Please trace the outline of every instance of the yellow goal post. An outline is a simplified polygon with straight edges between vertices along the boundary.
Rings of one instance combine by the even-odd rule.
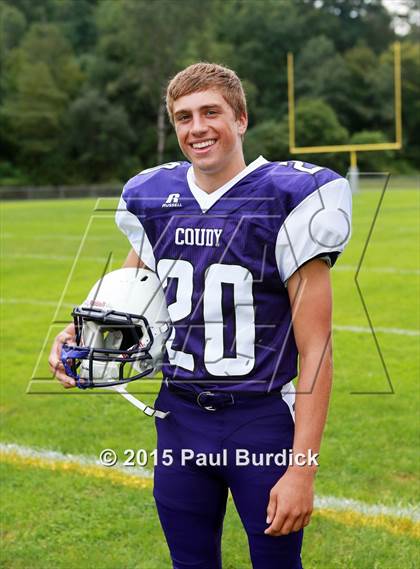
[[[395,42],[393,46],[394,56],[394,106],[395,128],[395,140],[392,142],[357,144],[329,145],[311,146],[296,146],[296,123],[294,79],[294,60],[293,53],[289,52],[287,56],[288,102],[289,144],[289,149],[292,154],[350,152],[350,160],[349,177],[353,192],[358,191],[358,181],[357,152],[372,151],[397,150],[402,149],[402,106],[401,83],[401,47],[400,42]]]

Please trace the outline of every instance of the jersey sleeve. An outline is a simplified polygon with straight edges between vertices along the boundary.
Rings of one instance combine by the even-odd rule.
[[[127,237],[132,247],[142,261],[152,270],[156,270],[156,261],[152,243],[155,243],[154,226],[150,220],[167,200],[174,196],[174,185],[179,184],[183,178],[185,169],[189,167],[189,162],[171,162],[144,170],[129,180],[124,187],[115,218],[118,227]]]
[[[352,208],[351,189],[346,179],[338,177],[318,187],[311,192],[299,203],[288,214],[278,233],[276,244],[276,259],[280,277],[285,285],[292,274],[302,265],[313,258],[320,258],[327,262],[330,267],[334,265],[338,257],[344,250],[351,236],[351,212]]]
[[[119,228],[127,237],[133,249],[139,257],[150,269],[155,270],[156,264],[152,246],[148,237],[140,216],[132,212],[135,211],[134,205],[136,201],[136,197],[132,193],[129,183],[125,187],[119,202],[115,217],[116,224]],[[137,198],[137,209],[140,202],[140,198]]]

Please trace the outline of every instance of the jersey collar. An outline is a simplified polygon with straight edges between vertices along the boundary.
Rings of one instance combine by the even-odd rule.
[[[187,180],[189,188],[194,197],[198,203],[203,213],[204,213],[209,209],[229,190],[241,180],[261,166],[267,163],[267,161],[263,156],[259,156],[258,158],[248,165],[245,169],[240,172],[233,178],[216,190],[209,194],[203,190],[196,184],[194,174],[193,168],[191,165],[187,172]]]

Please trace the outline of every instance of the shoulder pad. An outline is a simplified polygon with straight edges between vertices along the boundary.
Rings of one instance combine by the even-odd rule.
[[[341,177],[338,173],[326,167],[316,165],[298,160],[276,162],[276,167],[273,174],[283,177],[284,181],[287,178],[292,179],[294,184],[299,186],[309,184],[313,186],[319,187],[331,181]]]
[[[191,165],[187,162],[170,162],[152,168],[146,169],[140,172],[125,184],[123,192],[123,197],[128,192],[130,193],[145,186],[152,180],[161,182],[162,178],[165,179],[176,177],[179,172],[184,170]]]

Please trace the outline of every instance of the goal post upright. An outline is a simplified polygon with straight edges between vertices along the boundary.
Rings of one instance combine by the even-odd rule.
[[[351,189],[352,189],[352,193],[357,193],[359,190],[359,172],[357,164],[357,156],[356,151],[352,150],[350,153],[350,166],[348,172],[348,177]]]
[[[349,152],[350,156],[349,179],[353,192],[357,192],[358,188],[359,172],[357,166],[357,152],[372,151],[399,150],[402,148],[402,106],[401,83],[401,46],[400,42],[394,42],[394,105],[395,127],[395,140],[392,142],[357,144],[329,145],[311,146],[296,146],[296,113],[294,81],[294,56],[290,51],[287,55],[288,104],[289,148],[291,154]]]

